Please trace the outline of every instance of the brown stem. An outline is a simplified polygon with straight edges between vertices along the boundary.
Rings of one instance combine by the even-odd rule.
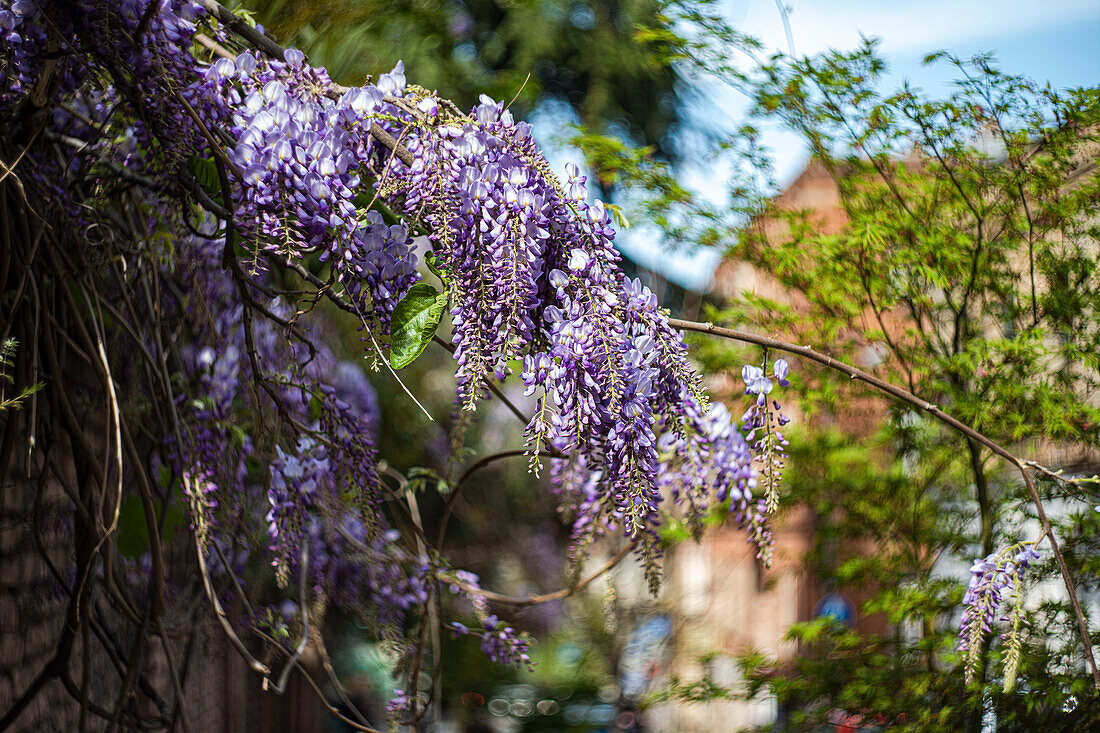
[[[1086,658],[1093,678],[1095,689],[1100,693],[1100,671],[1098,671],[1090,639],[1088,625],[1076,591],[1076,585],[1067,566],[1052,527],[1030,474],[1021,466],[1021,472],[1043,528],[1044,533],[1051,548],[1069,595],[1081,636]]]
[[[454,580],[453,583],[469,593],[483,597],[487,600],[520,608],[549,602],[566,598],[576,594],[610,570],[622,560],[632,549],[628,544],[594,573],[573,586],[549,593],[525,597],[509,596],[475,587],[463,581]]]
[[[527,455],[527,449],[512,449],[491,454],[483,457],[466,469],[452,488],[440,520],[435,547],[441,551],[445,540],[447,526],[462,489],[470,477],[478,471],[494,462],[511,457]],[[551,449],[550,456],[560,458],[564,456]]]
[[[980,532],[980,540],[982,556],[987,556],[993,552],[993,522],[992,509],[990,505],[989,486],[981,454],[981,447],[972,439],[967,438],[967,444],[972,473],[975,481],[976,499],[979,507],[981,527]]]

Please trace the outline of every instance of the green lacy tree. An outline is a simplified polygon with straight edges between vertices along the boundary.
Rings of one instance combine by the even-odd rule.
[[[856,361],[1005,445],[1048,451],[1068,472],[1094,474],[1100,425],[1095,393],[1100,383],[1100,180],[1095,165],[1100,116],[1100,89],[1060,91],[1000,71],[986,55],[965,61],[938,53],[927,61],[949,63],[958,78],[948,94],[935,98],[907,85],[887,96],[879,91],[885,66],[870,41],[857,51],[767,63],[751,85],[757,117],[778,121],[802,137],[834,189],[843,226],[828,226],[821,210],[797,209],[774,200],[762,207],[732,253],[779,283],[790,296],[778,303],[747,292],[716,318],[783,332],[842,360]],[[963,657],[954,651],[959,584],[945,579],[944,560],[991,557],[999,548],[1037,540],[1034,501],[1014,470],[978,440],[949,430],[908,404],[885,408],[882,432],[854,448],[851,435],[809,434],[793,450],[789,501],[807,503],[820,519],[818,549],[807,562],[824,579],[880,588],[864,609],[914,633],[868,638],[818,620],[790,630],[803,649],[792,668],[778,669],[760,656],[744,660],[756,691],[773,690],[798,726],[824,720],[836,708],[913,730],[977,729],[992,710],[1000,730],[1073,729],[1100,719],[1069,603],[1030,604],[1014,590],[1003,599],[1009,609],[1027,608]],[[1049,475],[1037,485],[1043,501],[1062,500],[1052,530],[1066,550],[1068,570],[1083,588],[1096,588],[1095,481],[1066,482]],[[823,375],[804,392],[811,404],[836,405],[858,393],[843,375]],[[840,538],[866,538],[878,549],[874,556],[839,560],[827,551]],[[1035,576],[1060,572],[1050,561]],[[963,666],[975,679],[964,685]]]

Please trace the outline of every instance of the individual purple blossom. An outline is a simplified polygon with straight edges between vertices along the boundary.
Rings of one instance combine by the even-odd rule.
[[[785,387],[789,386],[790,383],[787,378],[789,371],[789,366],[785,359],[778,359],[774,362],[773,369],[774,375],[779,385]]]
[[[577,202],[585,201],[587,197],[587,192],[585,187],[586,177],[580,175],[580,168],[574,163],[568,163],[565,165],[566,175],[566,194],[568,199]]]
[[[745,395],[753,394],[756,395],[758,404],[766,402],[767,396],[773,389],[773,382],[765,376],[764,370],[759,367],[752,365],[746,365],[742,367],[742,379],[745,384]]]
[[[429,97],[421,100],[417,104],[417,109],[430,117],[433,117],[437,115],[439,110],[439,104],[437,100]]]

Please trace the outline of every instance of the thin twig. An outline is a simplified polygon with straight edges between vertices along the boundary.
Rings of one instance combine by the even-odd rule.
[[[510,596],[501,594],[476,587],[462,580],[454,579],[449,581],[470,594],[481,596],[487,600],[517,607],[524,607],[541,604],[569,597],[579,592],[610,570],[626,557],[632,548],[628,544],[591,575],[578,582],[576,585],[545,594],[531,595],[527,597]]]
[[[467,468],[451,488],[437,531],[436,549],[441,551],[444,544],[447,527],[460,494],[467,481],[475,473],[496,461],[512,457],[528,455],[529,449],[511,449],[484,456]],[[552,458],[566,458],[566,456],[551,448],[545,454]]]
[[[251,669],[267,677],[271,674],[270,669],[251,654],[233,628],[213,588],[206,563],[203,549],[201,544],[196,536],[195,546],[204,588],[207,596],[214,608],[216,618],[232,644]],[[203,489],[193,485],[193,481],[189,474],[185,472],[182,479],[188,494],[192,496],[199,496]],[[227,572],[232,573],[232,568],[226,567]]]

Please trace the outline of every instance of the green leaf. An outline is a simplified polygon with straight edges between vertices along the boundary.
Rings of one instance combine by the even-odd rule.
[[[194,155],[188,159],[188,169],[195,179],[200,187],[212,200],[220,205],[225,206],[221,183],[216,164],[212,158],[206,158]]]
[[[389,360],[392,367],[396,369],[402,369],[417,359],[426,347],[438,327],[447,304],[448,295],[445,291],[441,293],[433,286],[423,282],[414,284],[395,308],[391,322],[391,346]]]
[[[440,495],[445,499],[449,494],[451,489],[449,483],[435,471],[433,469],[420,467],[413,467],[407,472],[408,484],[410,489],[417,492],[421,492],[427,490],[430,486],[434,486]]]
[[[666,520],[658,529],[660,540],[663,548],[669,548],[692,539],[691,530],[685,522],[675,517],[669,515]]]
[[[614,204],[605,203],[605,208],[612,213],[616,226],[623,230],[630,230],[630,223],[623,210],[622,207]]]

